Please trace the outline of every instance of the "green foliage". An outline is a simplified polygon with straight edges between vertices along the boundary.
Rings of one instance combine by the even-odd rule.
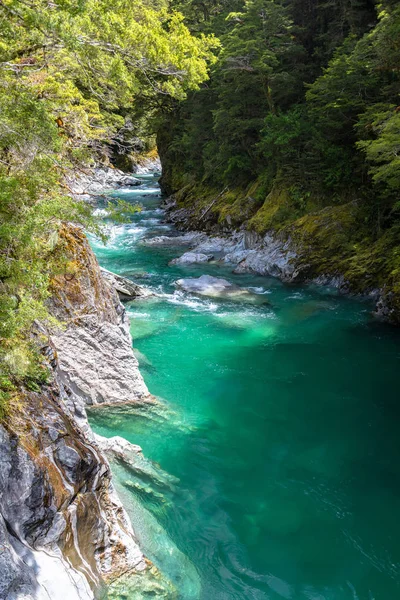
[[[226,195],[207,214],[207,218],[220,221],[228,217],[234,226],[244,223],[261,234],[271,229],[289,232],[311,252],[307,256],[314,272],[339,271],[353,282],[356,290],[385,283],[400,299],[400,270],[398,262],[400,203],[398,196],[400,180],[400,7],[397,1],[337,0],[241,0],[230,6],[222,0],[211,3],[206,15],[195,0],[182,0],[180,7],[188,14],[193,31],[216,31],[223,45],[208,82],[168,113],[159,129],[159,148],[163,163],[162,183],[168,193],[182,189],[193,202],[209,188],[215,196],[226,187],[237,199],[228,202]],[[256,185],[257,195],[248,193]]]
[[[180,13],[170,11],[166,1],[86,0],[75,2],[60,0],[50,4],[44,0],[2,0],[0,4],[0,317],[0,417],[7,401],[21,382],[29,389],[34,390],[47,379],[46,370],[32,340],[32,328],[35,322],[49,320],[46,304],[51,276],[65,268],[63,253],[58,242],[58,231],[63,222],[72,222],[99,233],[99,226],[88,205],[73,200],[68,193],[67,177],[93,161],[93,157],[126,123],[137,117],[143,128],[143,110],[150,114],[165,98],[184,99],[188,91],[197,89],[207,77],[208,65],[214,61],[213,49],[219,45],[214,36],[191,36]],[[131,211],[132,207],[113,202],[111,208],[113,216]]]
[[[356,146],[363,151],[369,164],[371,165],[369,171],[375,184],[379,185],[384,190],[386,194],[395,194],[400,187],[400,114],[394,105],[390,106],[386,105],[374,105],[373,107],[369,107],[363,115],[358,124],[358,129],[362,135],[368,135],[371,139],[361,141],[357,142]]]
[[[366,1],[320,2],[312,0],[305,5],[299,0],[245,0],[233,13],[220,1],[215,17],[209,16],[209,30],[214,21],[220,28],[221,14],[225,12],[225,28],[221,36],[223,47],[217,63],[212,70],[211,83],[179,105],[175,113],[168,116],[168,135],[160,134],[160,147],[166,167],[164,181],[168,181],[168,164],[179,160],[182,172],[192,174],[192,179],[222,186],[244,187],[261,178],[267,183],[266,196],[280,180],[286,188],[294,185],[335,204],[356,193],[363,199],[366,212],[376,216],[379,207],[381,221],[391,221],[397,201],[395,191],[398,184],[398,114],[395,109],[399,103],[400,81],[398,65],[400,60],[400,7],[394,2],[385,1],[377,7]],[[180,180],[175,171],[176,184]]]

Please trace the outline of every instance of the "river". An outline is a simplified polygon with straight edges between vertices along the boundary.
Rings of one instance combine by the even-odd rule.
[[[114,474],[144,551],[176,585],[183,600],[394,600],[400,597],[400,467],[399,402],[400,332],[373,320],[370,304],[345,298],[326,288],[287,286],[272,278],[233,274],[227,265],[169,266],[169,261],[186,250],[178,247],[150,247],[142,243],[146,237],[175,234],[172,226],[164,223],[157,179],[149,173],[139,188],[121,189],[115,194],[130,202],[140,202],[144,208],[126,225],[113,225],[107,246],[92,238],[91,242],[101,265],[151,288],[158,297],[127,304],[135,350],[149,390],[161,400],[163,409],[141,410],[106,409],[92,412],[90,418],[93,429],[105,436],[120,435],[142,447],[146,456],[172,477],[168,492],[133,485],[122,470]],[[252,286],[257,302],[208,299],[179,292],[173,284],[178,278],[206,274],[221,276],[242,286]]]

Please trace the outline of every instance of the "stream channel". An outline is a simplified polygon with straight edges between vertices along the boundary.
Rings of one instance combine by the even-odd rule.
[[[142,242],[153,236],[179,234],[164,219],[157,177],[149,172],[139,187],[120,189],[112,194],[143,207],[126,225],[110,224],[110,239],[106,246],[92,237],[90,241],[101,265],[150,288],[157,296],[127,304],[135,350],[146,385],[162,403],[153,409],[110,408],[91,411],[90,420],[95,431],[105,436],[119,435],[142,447],[145,456],[160,473],[160,481],[136,482],[122,469],[115,468],[116,483],[144,552],[177,587],[181,600],[398,600],[400,596],[400,411],[399,402],[400,332],[371,318],[371,304],[339,296],[334,290],[320,287],[284,285],[276,279],[248,274],[234,275],[230,266],[216,263],[172,267],[168,263],[188,249],[177,246],[155,247]],[[221,277],[252,290],[251,298],[226,299],[197,296],[178,290],[173,283],[181,277],[198,277],[205,274]]]

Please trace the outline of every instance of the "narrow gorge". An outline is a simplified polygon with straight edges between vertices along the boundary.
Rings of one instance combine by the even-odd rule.
[[[400,8],[398,0],[0,0],[0,600],[395,600],[400,597],[400,528],[397,513],[400,495],[399,390],[400,338]]]

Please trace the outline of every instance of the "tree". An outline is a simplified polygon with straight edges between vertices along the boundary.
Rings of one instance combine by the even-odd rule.
[[[207,77],[208,64],[213,61],[212,49],[217,45],[213,36],[192,36],[184,24],[182,15],[169,11],[165,1],[131,3],[127,0],[81,0],[77,3],[64,0],[50,3],[46,0],[0,0],[0,343],[0,385],[7,396],[14,382],[31,380],[40,374],[38,355],[29,338],[34,320],[48,318],[45,301],[49,293],[49,281],[54,272],[65,267],[62,250],[57,242],[57,231],[63,221],[70,221],[98,228],[87,206],[70,198],[65,182],[66,173],[91,162],[96,151],[124,125],[126,115],[135,115],[136,105],[146,105],[149,113],[167,96],[183,100],[189,90],[196,89]]]

